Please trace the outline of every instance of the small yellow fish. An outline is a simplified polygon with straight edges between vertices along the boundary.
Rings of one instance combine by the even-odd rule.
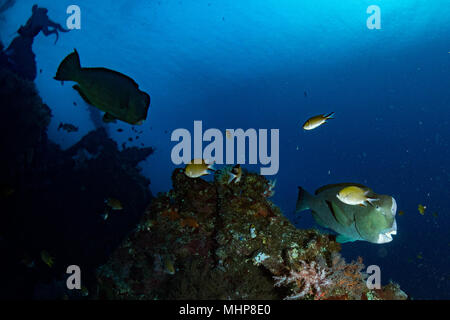
[[[185,175],[191,178],[197,178],[206,175],[210,174],[209,170],[211,171],[215,171],[213,167],[213,163],[209,164],[204,160],[202,159],[193,159],[185,168]]]
[[[122,203],[118,200],[114,198],[107,198],[105,201],[106,204],[113,210],[123,210],[123,208]]]
[[[41,250],[41,257],[42,261],[46,264],[51,268],[54,264],[54,257],[51,256],[47,251],[43,250],[42,252]]]
[[[399,217],[400,216],[404,215],[404,211],[400,210],[398,213]]]
[[[168,257],[167,256],[164,260],[165,266],[165,272],[171,275],[174,275],[175,273],[175,268],[172,259],[171,259]]]
[[[334,112],[330,112],[332,113],[319,115],[310,118],[304,123],[303,128],[305,130],[312,130],[318,127],[327,122],[327,120],[331,119],[335,119],[331,116],[333,116]]]
[[[239,164],[235,166],[234,166],[232,170],[229,173],[230,177],[228,181],[228,185],[229,184],[233,181],[235,182],[233,183],[239,183],[241,179],[242,175],[242,169],[240,165]]]
[[[423,259],[423,258],[422,254],[417,254],[417,258],[419,259]]]
[[[428,207],[421,205],[423,204],[419,204],[418,206],[418,210],[421,215],[424,215],[427,208]]]
[[[367,195],[369,191],[356,186],[348,186],[350,187],[346,187],[339,191],[339,192],[336,196],[340,201],[346,204],[351,205],[357,205],[364,206],[368,203],[372,205],[374,201],[378,201],[380,199],[370,198]]]

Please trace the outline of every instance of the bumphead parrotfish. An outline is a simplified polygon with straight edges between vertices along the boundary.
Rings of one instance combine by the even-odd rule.
[[[397,234],[397,226],[395,218],[397,207],[396,201],[393,197],[386,195],[377,195],[369,187],[354,183],[342,183],[340,184],[327,185],[320,188],[312,195],[306,192],[303,188],[299,187],[298,200],[297,198],[296,212],[299,212],[310,209],[315,220],[319,225],[332,230],[338,234],[336,241],[342,243],[360,240],[380,244],[392,241],[392,235]],[[336,197],[340,190],[349,186],[356,186],[368,191],[370,197],[380,199],[372,206],[357,206],[345,204]]]
[[[74,52],[68,55],[61,63],[54,79],[61,81],[74,81],[79,84],[72,86],[87,103],[105,112],[103,119],[104,122],[114,122],[118,119],[133,125],[137,125],[141,124],[146,120],[150,102],[150,96],[146,93],[139,90],[139,86],[134,80],[127,76],[118,72],[104,68],[82,68],[80,62],[78,53],[75,49]]]

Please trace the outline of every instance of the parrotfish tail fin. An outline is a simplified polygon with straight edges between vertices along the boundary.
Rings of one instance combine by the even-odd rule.
[[[77,51],[74,48],[74,52],[70,54],[63,60],[59,66],[55,77],[54,78],[55,80],[66,81],[72,81],[76,80],[78,74],[81,69],[80,59]]]
[[[298,187],[299,191],[298,193],[298,197],[296,205],[296,212],[299,212],[310,209],[309,203],[312,198],[312,195],[311,195],[301,187]]]
[[[334,116],[335,112],[332,112],[327,115],[325,115],[325,117],[327,120],[330,119],[334,119],[333,114]]]
[[[229,178],[227,184],[230,184],[236,177],[236,175],[230,172],[229,173],[230,177]]]

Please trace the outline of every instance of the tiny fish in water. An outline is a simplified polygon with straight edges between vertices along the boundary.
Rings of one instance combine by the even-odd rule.
[[[404,215],[404,211],[400,210],[398,213],[399,217],[400,216]]]
[[[116,132],[123,132],[124,130],[120,128],[116,130],[118,131]]]
[[[171,275],[174,275],[175,273],[175,268],[172,259],[168,257],[165,257],[164,260],[164,264],[165,268],[164,269],[165,273],[167,273]]]
[[[191,178],[197,178],[211,173],[208,171],[215,171],[213,167],[213,163],[209,164],[204,160],[202,159],[193,159],[185,168],[185,175]]]
[[[74,104],[72,105],[77,106],[77,103],[75,102],[72,103]]]
[[[332,113],[320,115],[309,118],[304,124],[303,127],[304,130],[312,130],[322,125],[327,122],[327,120],[331,119],[335,119],[332,117],[334,114],[334,112],[330,112]]]
[[[421,215],[424,215],[427,208],[428,207],[421,205],[423,204],[419,204],[418,206],[418,210]]]
[[[51,256],[47,251],[43,250],[42,252],[41,250],[41,258],[43,262],[51,268],[54,264],[54,257]]]
[[[65,131],[70,133],[74,132],[78,132],[79,128],[71,124],[66,124],[61,122],[59,126],[58,127],[58,131],[62,129]]]
[[[115,210],[123,210],[123,206],[121,202],[118,200],[114,198],[107,198],[105,201],[106,205],[112,209]]]
[[[234,183],[239,183],[241,179],[242,175],[242,169],[240,165],[239,164],[233,167],[233,169],[229,173],[230,177],[228,181],[228,185],[229,184],[234,181]]]

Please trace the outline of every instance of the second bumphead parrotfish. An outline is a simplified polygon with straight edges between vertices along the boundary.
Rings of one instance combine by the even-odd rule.
[[[80,62],[79,54],[75,49],[74,52],[68,55],[61,63],[54,78],[55,80],[64,81],[73,81],[79,83],[73,87],[87,103],[105,112],[103,119],[106,123],[120,120],[133,125],[141,125],[146,120],[148,111],[150,104],[150,96],[146,93],[140,90],[138,84],[131,78],[121,73],[105,68],[82,68]]]
[[[311,210],[313,217],[317,223],[323,227],[331,229],[338,234],[336,241],[341,243],[359,240],[380,244],[389,242],[393,240],[392,235],[397,234],[397,224],[395,219],[397,208],[396,200],[392,197],[387,195],[376,195],[372,190],[365,186],[353,183],[340,183],[342,184],[327,185],[318,189],[313,196],[300,187],[299,188],[298,198],[296,208],[296,212],[300,212],[306,210]],[[368,194],[379,199],[373,206],[362,206],[346,204],[338,199],[336,196],[342,189],[350,186],[356,186],[364,190],[368,190]]]

